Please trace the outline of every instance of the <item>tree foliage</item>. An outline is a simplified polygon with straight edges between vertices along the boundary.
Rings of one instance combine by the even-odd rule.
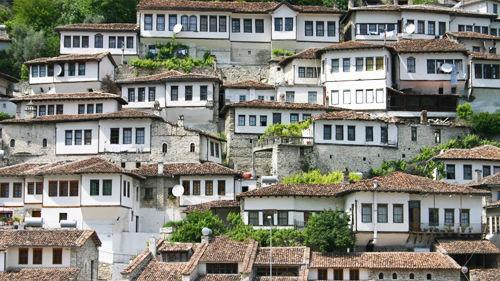
[[[341,183],[344,178],[344,173],[340,171],[332,171],[323,175],[319,170],[315,169],[307,172],[303,172],[291,175],[283,178],[282,183],[287,184],[334,184]],[[349,174],[349,181],[358,181],[362,178],[357,173],[351,172]]]
[[[171,241],[176,242],[200,242],[201,238],[201,231],[204,227],[211,228],[213,235],[219,235],[225,233],[226,230],[223,222],[220,218],[213,214],[209,210],[204,212],[193,212],[188,214],[184,220],[176,222],[170,222],[164,225],[168,227],[170,226],[175,228],[175,230],[170,238]]]
[[[312,216],[309,221],[304,231],[305,244],[315,251],[326,252],[343,251],[354,246],[355,241],[355,237],[349,225],[349,217],[345,212],[338,210],[328,210]]]
[[[474,113],[472,107],[470,103],[464,103],[457,106],[456,112],[459,119],[465,122],[470,125],[474,133],[486,137],[494,137],[500,135],[500,110],[494,113],[484,112],[478,113]]]
[[[308,119],[301,122],[292,123],[288,124],[273,124],[267,127],[264,132],[259,138],[259,142],[261,143],[267,139],[281,137],[302,137],[304,131],[310,127],[312,123],[312,119]]]

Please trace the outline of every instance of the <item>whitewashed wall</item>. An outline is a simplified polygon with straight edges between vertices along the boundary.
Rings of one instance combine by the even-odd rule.
[[[232,89],[225,89],[224,94],[226,103],[235,103],[240,102],[240,96],[245,96],[245,101],[257,100],[260,96],[264,97],[264,100],[269,101],[276,100],[276,91],[271,89],[269,90],[244,89],[234,89],[230,88]]]
[[[99,121],[90,121],[88,122],[82,122],[60,123],[56,124],[56,155],[87,154],[97,154],[99,151]],[[74,134],[73,135],[72,145],[65,145],[65,130],[82,130],[82,145],[75,145]],[[84,130],[91,130],[92,134],[91,145],[84,145]]]
[[[200,107],[203,106],[207,106],[213,102],[214,98],[214,82],[194,82],[192,83],[168,83],[166,87],[166,107],[177,107],[196,106]],[[185,86],[193,86],[192,100],[188,101],[185,100]],[[178,100],[174,102],[171,98],[171,86],[178,86]],[[200,100],[200,86],[207,86],[207,100]]]
[[[91,54],[105,52],[109,52],[114,55],[122,55],[122,53],[125,55],[137,55],[138,45],[138,37],[136,32],[106,32],[84,31],[60,31],[60,54]],[[64,36],[89,36],[89,48],[82,48],[64,47]],[[121,36],[126,37],[133,37],[133,47],[129,48],[125,47],[123,53],[121,46],[117,46],[117,48],[109,48],[109,36]],[[100,34],[103,36],[103,48],[95,48],[95,35]],[[126,39],[124,42],[126,43]]]
[[[81,177],[77,175],[52,175],[48,176],[44,177],[43,207],[71,207],[80,206],[81,189],[79,191],[78,196],[66,196],[62,197],[58,196],[49,196],[49,181],[57,181],[61,180],[68,181],[72,180],[80,182]],[[69,220],[69,215],[68,218]],[[58,221],[58,216],[57,219]],[[44,222],[45,224],[45,219]]]
[[[0,179],[0,183],[8,183],[9,185],[9,197],[5,198],[0,198],[0,206],[8,206],[12,207],[17,206],[23,206],[24,204],[24,193],[25,195],[24,186],[24,182],[22,178],[12,177],[3,177]],[[14,193],[13,186],[14,183],[21,183],[22,185],[22,190],[21,188],[22,193],[21,197],[15,198],[13,197]]]
[[[374,146],[396,146],[398,143],[398,127],[394,124],[389,124],[378,121],[368,121],[346,120],[316,120],[314,123],[314,142],[320,144],[346,144],[351,145]],[[335,134],[336,132],[335,125],[342,125],[343,127],[344,136],[343,140],[335,140]],[[381,127],[386,126],[388,127],[388,143],[381,143]],[[348,131],[347,126],[355,126],[355,141],[348,141]],[[373,141],[367,142],[366,139],[366,132],[365,128],[369,126],[373,127]],[[331,125],[331,140],[324,140],[324,125]]]
[[[122,98],[128,102],[128,104],[123,106],[125,108],[154,108],[154,101],[150,101],[148,97],[149,87],[155,87],[156,94],[155,92],[156,99],[161,105],[165,105],[165,95],[166,97],[165,90],[165,84],[160,83],[156,83],[152,84],[126,84],[122,85],[121,90],[121,94]],[[145,101],[141,102],[137,101],[138,99],[138,89],[144,87],[146,92],[145,93]],[[128,88],[135,88],[135,101],[128,101]]]
[[[213,175],[215,176],[181,176],[179,182],[182,186],[182,182],[188,180],[190,181],[190,195],[183,195],[180,199],[180,205],[183,206],[191,205],[218,200],[235,200],[235,183],[234,176],[225,176],[223,175],[219,176]],[[212,180],[213,182],[213,195],[205,195],[205,181]],[[200,180],[200,195],[193,195],[193,180]],[[218,181],[220,180],[225,181],[225,195],[218,195]]]
[[[32,268],[63,267],[69,267],[71,262],[71,252],[70,248],[62,248],[62,264],[53,264],[52,259],[53,247],[42,247],[42,264],[33,264],[33,247],[28,247],[28,264],[19,264],[18,260],[19,254],[19,247],[13,247],[7,249],[6,267],[21,268]]]
[[[300,41],[328,42],[340,42],[339,35],[339,22],[340,18],[339,15],[333,15],[303,14],[299,14],[296,19],[297,21],[297,40]],[[305,36],[305,21],[314,21],[313,28],[313,36]],[[318,36],[316,32],[316,21],[324,21],[324,36]],[[327,29],[327,21],[331,21],[335,22],[335,36],[328,36]]]
[[[311,103],[318,104],[323,104],[323,86],[302,86],[279,86],[277,90],[278,101],[282,102],[286,102],[286,92],[290,91],[294,92],[294,103],[309,103],[309,92],[316,92],[316,100]]]
[[[298,13],[292,10],[285,5],[282,5],[272,13],[272,40],[297,40],[297,15]],[[290,17],[294,19],[293,27],[293,31],[285,31],[285,17]],[[275,31],[275,18],[283,18],[283,31]]]
[[[33,104],[37,106],[44,105],[48,106],[49,105],[63,105],[63,114],[68,115],[74,115],[78,114],[78,107],[81,103],[85,105],[92,104],[94,107],[94,113],[95,111],[95,104],[102,104],[102,113],[108,113],[115,112],[119,110],[119,102],[113,99],[103,100],[88,100],[74,100],[70,101],[66,100],[56,101],[33,101]],[[27,104],[29,103],[28,101],[24,102],[24,101],[18,104],[17,109],[18,118],[26,118],[27,116],[25,109]]]
[[[125,120],[101,120],[99,123],[99,152],[124,152],[122,151],[133,152],[138,151],[149,152],[151,149],[150,145],[151,127],[151,120],[131,119]],[[111,128],[120,128],[120,135],[119,144],[110,144],[110,134]],[[123,128],[132,128],[132,144],[123,144]],[[144,128],[144,144],[136,144],[135,141],[136,132],[135,128]]]
[[[446,175],[442,180],[450,183],[457,184],[465,184],[478,182],[476,170],[480,170],[482,176],[483,166],[489,166],[491,171],[492,176],[494,174],[495,166],[500,172],[500,161],[492,161],[482,160],[484,161],[476,160],[443,160],[445,167],[449,164],[455,165],[455,179],[446,179]],[[464,165],[472,165],[472,180],[464,180]]]

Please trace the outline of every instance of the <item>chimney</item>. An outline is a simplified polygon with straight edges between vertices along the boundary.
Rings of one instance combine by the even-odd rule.
[[[163,175],[164,173],[164,163],[162,162],[158,162],[157,169],[158,170],[157,173],[159,175]]]
[[[348,9],[354,8],[354,0],[348,0]]]
[[[183,129],[184,125],[184,115],[179,115],[178,118],[177,122],[177,126],[182,127]]]
[[[482,181],[482,170],[478,169],[475,170],[476,176],[476,181],[477,183],[481,183]]]
[[[425,125],[429,124],[428,123],[427,111],[426,110],[422,110],[420,114],[420,124]]]
[[[212,230],[206,227],[204,227],[201,232],[202,232],[201,241],[203,243],[210,243],[210,242],[212,239]]]
[[[344,184],[348,184],[350,183],[349,176],[349,172],[348,168],[345,168],[344,172],[343,173],[343,182]]]
[[[156,258],[157,253],[156,242],[156,238],[154,237],[150,237],[148,240],[148,249],[154,258]]]

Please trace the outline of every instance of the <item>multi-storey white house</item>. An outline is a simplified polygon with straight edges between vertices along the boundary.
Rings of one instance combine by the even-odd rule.
[[[138,33],[139,29],[136,24],[116,23],[99,23],[98,24],[82,23],[59,26],[54,29],[60,33],[60,54],[92,54],[106,52],[111,53],[116,61],[123,63],[132,57],[137,57],[140,50]],[[122,62],[122,56],[124,60]]]
[[[114,80],[114,71],[117,66],[110,52],[101,52],[103,53],[85,54],[69,54],[48,58],[39,58],[24,62],[29,68],[29,82],[32,92],[36,94],[42,93],[53,92],[65,93],[101,90],[103,80],[107,79]]]
[[[15,109],[15,104],[13,104],[10,100],[13,96],[13,92],[14,84],[18,82],[19,81],[15,78],[7,74],[0,72],[0,112],[2,112],[6,113],[10,115],[15,115],[16,110]]]
[[[320,46],[339,41],[339,22],[341,11],[333,7],[292,5],[286,2],[245,3],[232,1],[213,2],[182,0],[170,1],[161,1],[141,0],[138,6],[138,22],[140,22],[140,31],[141,41],[153,51],[157,42],[164,42],[174,36],[178,42],[188,45],[190,54],[194,56],[200,56],[208,51],[215,55],[219,63],[227,64],[233,62],[242,63],[266,63],[271,57],[271,49],[278,48],[301,50],[311,47]],[[178,24],[182,25],[182,30],[174,35],[174,27]]]
[[[448,38],[462,44],[471,52],[479,53],[500,54],[500,51],[496,47],[497,44],[500,43],[500,36],[490,34],[486,34],[475,32],[449,32],[445,35]]]
[[[450,183],[466,184],[475,183],[481,183],[483,177],[486,177],[500,172],[500,148],[490,145],[481,146],[469,149],[451,149],[444,151],[434,158],[444,163],[444,171],[443,180]]]
[[[59,281],[68,280],[83,281],[85,280],[94,281],[98,280],[98,249],[101,245],[101,242],[95,231],[91,230],[61,229],[33,229],[23,230],[4,230],[0,231],[0,279],[5,280],[54,280]]]
[[[240,102],[256,100],[272,101],[276,101],[276,93],[275,86],[257,81],[251,80],[237,82],[236,83],[224,84],[222,88],[224,91],[224,104],[227,104]]]
[[[497,2],[499,1],[493,0],[466,0],[462,2],[460,6],[463,10],[468,11],[482,13],[496,14],[498,19],[500,13],[500,9],[499,11],[500,3]],[[497,34],[492,32],[491,34],[495,35]]]
[[[472,53],[470,56],[470,66],[471,72],[469,76],[469,81],[470,89],[468,95],[474,110],[476,112],[486,111],[493,112],[497,111],[500,105],[499,99],[500,97],[499,93],[500,83],[500,55],[487,53]]]
[[[239,195],[242,208],[242,215],[245,223],[257,227],[264,227],[271,224],[283,227],[300,227],[307,223],[308,219],[313,213],[331,209],[342,209],[351,216],[351,227],[356,234],[356,246],[363,247],[373,244],[382,247],[391,247],[398,246],[417,247],[433,242],[418,237],[437,235],[438,236],[455,235],[476,236],[482,234],[482,200],[490,192],[458,185],[454,185],[400,172],[395,172],[386,176],[373,178],[354,183],[331,185],[286,185],[278,184],[249,191]],[[269,221],[268,216],[274,218]]]

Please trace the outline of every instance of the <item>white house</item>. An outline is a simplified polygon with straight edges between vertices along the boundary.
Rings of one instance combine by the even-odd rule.
[[[469,149],[451,149],[444,151],[434,158],[437,160],[443,162],[445,169],[445,174],[443,179],[445,182],[463,184],[480,183],[483,177],[486,177],[500,172],[500,148],[490,145],[481,146]]]
[[[492,1],[488,0],[478,0],[480,1],[467,0],[466,2],[465,0],[461,6],[462,10],[481,13],[497,14],[497,18],[500,13],[499,8],[500,4],[497,1],[493,0]]]
[[[276,101],[276,91],[274,85],[272,85],[252,80],[248,80],[229,84],[224,84],[222,88],[224,91],[224,104],[227,104],[255,100]]]
[[[61,93],[82,92],[96,91],[102,89],[102,82],[107,79],[114,80],[114,71],[117,66],[110,52],[102,52],[91,54],[67,54],[49,58],[39,58],[24,62],[29,68],[29,82],[32,92],[36,94],[40,93],[55,92]]]
[[[461,32],[447,32],[446,37],[464,45],[470,52],[481,53],[485,53],[500,54],[500,51],[496,47],[497,44],[500,43],[500,38],[498,35],[478,33],[478,32],[463,31]]]
[[[59,26],[54,29],[60,33],[60,54],[93,54],[105,52],[111,53],[116,61],[122,63],[133,57],[137,57],[140,50],[138,33],[139,28],[136,24],[118,23],[79,23]],[[121,60],[123,56],[124,61]]]
[[[94,281],[98,280],[98,249],[101,245],[101,242],[95,231],[91,230],[61,229],[38,229],[35,228],[27,230],[0,230],[0,278],[7,280],[28,280],[36,277],[42,280],[69,280],[82,281],[87,280]]]
[[[471,104],[475,112],[481,112],[485,111],[494,112],[499,108],[500,68],[500,55],[487,53],[472,53],[470,56],[470,66],[471,72],[469,76],[469,86],[470,84],[469,97],[472,99]]]
[[[18,82],[19,81],[15,78],[11,76],[4,73],[0,72],[0,112],[3,112],[9,115],[15,115],[16,110],[15,109],[15,104],[13,104],[10,100],[13,96],[13,92],[14,84]]]

